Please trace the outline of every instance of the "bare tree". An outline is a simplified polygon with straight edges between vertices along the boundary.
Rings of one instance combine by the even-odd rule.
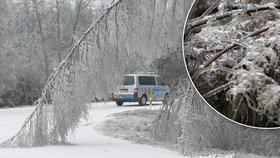
[[[72,32],[72,36],[70,46],[72,46],[74,42],[74,34],[75,34],[78,27],[79,20],[81,15],[82,10],[90,5],[91,1],[89,0],[76,0],[76,6],[75,4],[76,12],[75,19],[73,25]]]
[[[59,0],[55,0],[56,13],[56,17],[57,31],[57,49],[58,61],[60,62],[62,57],[61,56],[61,51],[60,53],[61,49],[61,34],[60,19],[60,2]]]
[[[48,78],[50,74],[49,67],[49,63],[48,56],[46,48],[46,39],[44,35],[43,25],[42,22],[42,18],[39,12],[39,6],[37,0],[32,0],[32,2],[34,6],[35,13],[37,18],[39,32],[41,40],[43,56],[44,58],[44,69],[46,77],[46,81],[47,79]]]

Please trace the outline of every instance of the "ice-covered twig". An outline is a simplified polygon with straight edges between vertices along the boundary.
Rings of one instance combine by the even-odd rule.
[[[204,98],[208,98],[212,96],[217,94],[218,93],[219,93],[224,90],[228,89],[230,85],[230,83],[227,83],[214,89],[203,95]]]
[[[208,9],[201,15],[203,16],[207,16],[208,15],[219,6],[221,0],[216,0],[216,1],[212,3]]]
[[[206,72],[214,70],[210,67],[205,67],[199,70],[193,75],[192,76],[193,81],[195,82],[200,75]],[[226,72],[230,72],[232,70],[226,67],[215,67],[215,70],[221,70]]]
[[[219,20],[223,20],[223,19],[231,17],[231,16],[240,14],[245,13],[249,14],[261,11],[270,10],[272,10],[280,8],[280,6],[277,6],[273,7],[270,5],[261,5],[254,8],[253,8],[246,10],[237,9],[239,10],[233,10],[226,12],[225,13],[216,15],[217,14],[210,15],[205,17],[201,19],[194,19],[189,22],[191,23],[187,23],[185,30],[185,34],[186,33],[195,28],[207,24],[210,20],[214,19],[218,21]]]
[[[236,109],[234,109],[234,114],[232,118],[234,120],[236,120],[239,114],[240,114],[241,106],[242,108],[243,97],[241,97],[239,101]]]
[[[239,42],[235,43],[224,49],[220,52],[215,55],[203,66],[204,68],[207,67],[213,63],[211,62],[213,62],[221,56],[230,50],[240,45],[236,44]],[[257,31],[251,33],[243,38],[242,40],[247,39],[245,38],[256,36],[270,29],[267,26],[262,28],[258,30],[255,30]]]

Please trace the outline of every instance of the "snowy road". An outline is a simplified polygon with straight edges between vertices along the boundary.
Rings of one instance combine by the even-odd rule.
[[[74,136],[71,137],[70,141],[72,145],[62,146],[53,146],[33,148],[0,149],[0,158],[62,158],[62,157],[69,158],[86,158],[90,157],[101,158],[158,158],[156,157],[165,158],[179,158],[184,157],[179,153],[153,146],[133,144],[133,143],[123,140],[101,135],[95,128],[99,124],[108,118],[107,116],[114,113],[139,109],[150,109],[150,106],[139,106],[136,104],[127,104],[121,107],[117,107],[115,103],[109,102],[111,103],[105,103],[93,105],[88,120],[82,121]],[[0,109],[0,141],[5,140],[17,132],[26,117],[30,114],[34,107],[25,107],[27,108],[4,109]],[[158,109],[162,105],[158,104],[151,107],[154,109]]]

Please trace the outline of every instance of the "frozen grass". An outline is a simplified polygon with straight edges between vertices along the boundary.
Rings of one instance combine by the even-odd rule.
[[[104,134],[112,137],[119,138],[131,141],[135,143],[144,144],[155,144],[154,140],[151,135],[152,131],[153,120],[155,120],[159,112],[158,110],[135,110],[133,111],[128,111],[120,113],[114,114],[113,114],[111,119],[107,120],[101,125],[100,129]]]
[[[110,115],[110,118],[106,120],[96,128],[102,133],[106,135],[111,137],[118,138],[130,141],[137,144],[145,144],[167,148],[173,150],[178,150],[179,149],[176,143],[173,143],[165,141],[159,141],[154,138],[154,122],[157,117],[159,113],[159,110],[139,109],[141,110],[134,110],[117,113]],[[230,151],[215,149],[202,149],[198,151],[191,151],[191,149],[188,153],[184,153],[186,157],[190,157],[225,158],[265,158],[267,157],[258,155],[245,153],[234,151]]]

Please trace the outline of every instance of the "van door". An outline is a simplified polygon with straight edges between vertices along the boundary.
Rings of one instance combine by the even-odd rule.
[[[123,84],[121,85],[120,89],[120,93],[124,94],[129,93],[133,93],[134,91],[135,86],[136,88],[135,76],[124,76]]]
[[[160,101],[164,100],[165,94],[166,96],[167,91],[165,83],[160,77],[156,76],[156,81],[157,85],[154,91],[155,91],[157,100]]]
[[[152,100],[156,100],[156,95],[153,90],[156,86],[156,84],[155,77],[153,76],[138,76],[139,88],[139,94],[140,94],[142,95],[138,97],[141,97],[144,93],[147,97],[147,101],[151,97]]]

